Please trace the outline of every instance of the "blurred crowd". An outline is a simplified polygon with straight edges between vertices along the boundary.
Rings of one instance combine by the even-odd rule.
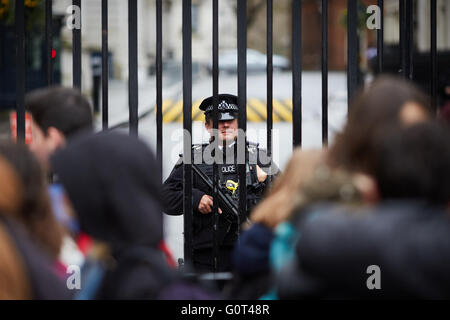
[[[252,211],[234,248],[232,279],[221,286],[200,276],[187,264],[180,269],[164,241],[161,173],[152,149],[136,137],[114,132],[93,133],[91,106],[77,90],[59,87],[46,88],[28,93],[25,106],[32,117],[32,141],[30,145],[12,141],[0,141],[0,299],[201,299],[351,299],[410,298],[433,299],[450,298],[450,128],[450,111],[444,108],[436,116],[432,111],[429,98],[411,83],[400,79],[382,76],[360,91],[350,104],[347,124],[328,148],[317,150],[295,149],[285,170],[277,176],[264,198]]]

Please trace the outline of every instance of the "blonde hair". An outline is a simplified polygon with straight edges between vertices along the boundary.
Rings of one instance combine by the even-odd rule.
[[[295,149],[286,169],[274,182],[274,184],[267,198],[262,201],[254,210],[251,215],[250,220],[255,223],[261,223],[271,228],[275,228],[279,223],[289,218],[294,208],[299,203],[298,194],[302,187],[310,178],[319,164],[324,162],[324,156],[325,152],[322,150],[312,150],[306,151],[298,148]]]
[[[317,150],[305,151],[296,149],[285,171],[276,181],[268,197],[256,207],[251,216],[251,221],[257,223],[261,223],[272,229],[282,222],[294,219],[302,210],[310,205],[320,202],[327,201],[337,202],[349,209],[360,207],[365,202],[369,203],[371,199],[364,199],[364,193],[368,193],[367,188],[372,186],[366,186],[370,181],[366,181],[369,177],[353,174],[341,169],[330,167],[327,162],[326,151],[322,150]]]

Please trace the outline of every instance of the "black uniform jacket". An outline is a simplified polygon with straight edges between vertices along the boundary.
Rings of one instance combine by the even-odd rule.
[[[212,196],[212,190],[195,174],[193,174],[193,186],[192,190],[193,206],[193,233],[194,249],[200,249],[212,247],[213,241],[213,214],[202,214],[197,210],[201,199],[205,194]],[[183,215],[183,161],[181,156],[180,158],[169,176],[163,184],[164,212],[170,215]],[[255,163],[267,173],[273,174],[278,172],[278,167],[270,161],[265,150],[260,148],[254,143],[247,143],[249,165],[252,171],[256,169]],[[237,237],[238,226],[227,221],[223,215],[219,215],[219,243],[222,245],[233,245]],[[194,163],[213,181],[213,165],[205,163],[204,159],[199,158],[208,146],[207,144],[193,146],[193,155]],[[230,160],[228,152],[224,153],[227,155],[223,165],[219,166],[219,171],[223,172],[225,180],[230,179],[236,182],[238,176],[237,167],[232,159],[237,157],[237,151],[234,151]],[[261,187],[263,190],[259,193],[262,195],[267,187],[266,183],[262,183]],[[232,147],[236,149],[236,143]],[[256,171],[254,175],[256,178]]]

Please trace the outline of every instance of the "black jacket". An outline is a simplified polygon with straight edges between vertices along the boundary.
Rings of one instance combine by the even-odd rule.
[[[278,283],[279,298],[429,298],[433,299],[450,298],[450,216],[447,211],[418,202],[389,202],[369,211],[364,211],[354,215],[350,215],[340,212],[333,205],[315,211],[319,216],[299,222],[300,236],[296,251],[297,256],[295,263],[286,267]],[[367,281],[375,273],[367,268],[374,265],[380,268],[380,279],[381,289],[368,290]]]
[[[155,157],[146,144],[136,138],[121,134],[110,133],[86,135],[73,140],[67,147],[55,154],[52,160],[52,164],[74,207],[80,223],[81,230],[92,237],[109,245],[115,265],[106,275],[97,297],[101,299],[132,299],[155,298],[164,286],[170,283],[173,276],[161,253],[157,248],[163,238],[162,209],[160,204],[161,180]]]
[[[163,237],[162,218],[162,209],[160,204],[161,180],[157,163],[152,151],[140,140],[123,134],[109,133],[87,134],[74,139],[67,147],[56,153],[52,160],[52,165],[67,193],[77,213],[82,231],[97,239],[107,242],[113,246],[119,248],[123,245],[144,245],[156,248]]]
[[[193,174],[193,186],[192,190],[193,208],[193,233],[194,249],[210,248],[213,244],[213,214],[201,214],[198,210],[198,206],[202,197],[206,194],[212,196],[212,190],[195,174]],[[163,184],[164,212],[170,215],[179,215],[183,214],[183,167],[182,156],[180,158],[169,176]],[[277,166],[270,162],[265,151],[254,144],[250,143],[248,146],[248,158],[250,164],[257,163],[259,167],[266,171],[278,172]],[[231,224],[221,215],[219,215],[219,241],[224,245],[232,246],[237,238],[237,224]],[[202,156],[209,144],[193,145],[193,161],[212,181],[213,177],[213,168],[212,164],[206,164]],[[232,167],[237,157],[236,144],[233,147],[235,151],[231,153],[226,152],[227,157],[223,160],[224,165],[219,167],[219,170],[229,171],[224,174],[224,179],[231,179],[238,182],[237,166]],[[267,187],[267,183],[262,183],[260,188],[254,196],[257,202],[261,199]],[[255,166],[250,165],[252,170],[256,170]],[[252,192],[248,188],[248,195]],[[256,171],[254,171],[254,175],[256,178]]]

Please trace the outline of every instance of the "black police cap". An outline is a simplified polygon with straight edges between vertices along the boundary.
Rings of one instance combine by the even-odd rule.
[[[218,97],[218,111],[221,113],[233,113],[238,112],[238,100],[237,96],[229,94],[219,94]],[[205,114],[206,115],[212,112],[213,110],[213,96],[211,96],[203,100],[199,107]]]

